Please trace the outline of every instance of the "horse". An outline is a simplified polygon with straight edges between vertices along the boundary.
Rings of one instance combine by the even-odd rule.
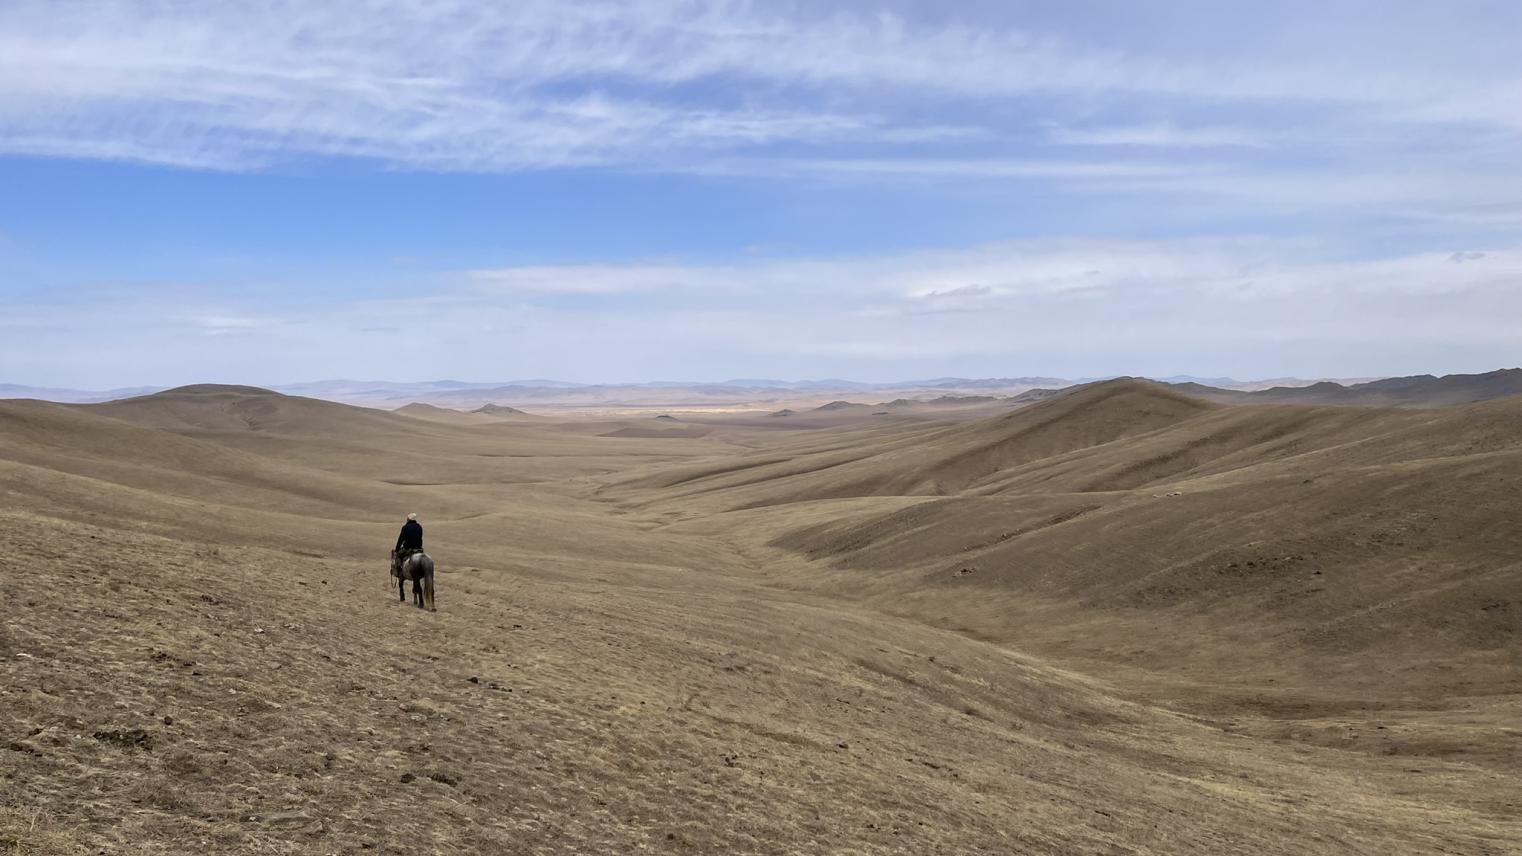
[[[436,611],[434,599],[434,561],[425,553],[419,551],[399,558],[393,557],[391,573],[398,581],[399,601],[405,602],[405,583],[408,579],[413,582],[414,603],[419,608],[426,608],[430,611]]]

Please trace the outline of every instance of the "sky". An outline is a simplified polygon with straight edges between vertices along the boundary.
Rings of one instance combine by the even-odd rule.
[[[546,377],[585,382],[843,377],[871,382],[930,377],[1171,375],[1343,377],[1483,371],[1522,364],[1522,11],[1518,2],[1021,2],[453,2],[6,2],[0,17],[0,383],[97,389],[202,382],[273,384],[329,378],[501,380]]]

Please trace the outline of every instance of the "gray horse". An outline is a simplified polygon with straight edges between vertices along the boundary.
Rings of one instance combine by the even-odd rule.
[[[417,552],[401,557],[393,557],[391,573],[398,581],[399,601],[405,601],[405,582],[409,580],[413,583],[414,604],[419,608],[426,608],[430,611],[436,611],[434,596],[434,562],[426,553]]]

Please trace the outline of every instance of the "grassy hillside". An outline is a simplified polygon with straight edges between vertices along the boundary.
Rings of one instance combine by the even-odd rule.
[[[762,415],[700,421],[704,437],[605,436],[652,420],[455,424],[229,388],[193,388],[106,407],[0,402],[0,531],[6,532],[11,604],[1,623],[0,853],[978,853],[1502,854],[1516,852],[1518,772],[1516,659],[1513,411],[1500,404],[1448,414],[1223,408],[1124,382],[973,422],[857,417],[783,430]],[[419,511],[440,570],[437,614],[398,604],[383,560],[404,512]]]
[[[1522,531],[1513,525],[1522,477],[1522,399],[1424,411],[1303,407],[1221,407],[1146,382],[1118,381],[1083,388],[996,418],[845,447],[757,453],[717,466],[698,463],[611,485],[606,494],[636,507],[695,517],[685,528],[730,539],[740,532],[751,549],[781,548],[808,561],[790,584],[831,592],[986,638],[1108,664],[1181,674],[1246,693],[1432,698],[1445,693],[1484,694],[1522,690],[1517,642],[1522,610],[1511,593],[1522,587]]]

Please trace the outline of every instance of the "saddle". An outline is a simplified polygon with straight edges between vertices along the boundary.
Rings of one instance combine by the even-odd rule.
[[[392,552],[391,575],[400,578],[402,575],[402,567],[404,562],[413,555],[425,552],[421,549],[415,548],[403,548]]]

